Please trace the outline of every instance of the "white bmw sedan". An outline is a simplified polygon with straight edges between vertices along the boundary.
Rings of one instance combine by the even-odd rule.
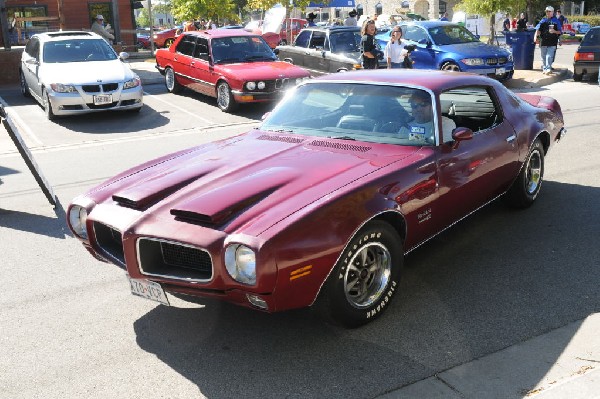
[[[20,82],[22,95],[34,97],[43,107],[47,116],[51,120],[60,115],[69,115],[107,110],[124,110],[139,111],[143,105],[143,92],[140,79],[123,60],[129,56],[123,52],[118,55],[104,39],[92,32],[72,32],[66,31],[36,34],[30,38],[22,55],[20,70]]]

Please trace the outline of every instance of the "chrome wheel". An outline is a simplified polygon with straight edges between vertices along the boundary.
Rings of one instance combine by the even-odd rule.
[[[177,82],[174,71],[172,68],[166,68],[165,73],[165,85],[168,91],[172,93],[177,93],[179,92],[184,88]]]
[[[232,95],[231,90],[229,86],[226,82],[220,82],[217,86],[217,105],[222,111],[229,112],[233,111],[237,106],[237,105]]]
[[[538,148],[534,148],[529,158],[528,162],[526,166],[526,190],[529,195],[534,195],[537,191],[542,179],[542,171],[543,165],[542,156]]]
[[[43,105],[46,116],[48,120],[54,120],[55,116],[52,110],[52,105],[49,97],[46,91],[44,90],[42,95],[43,101]]]
[[[22,95],[26,97],[30,97],[31,96],[26,80],[22,71],[21,70],[19,74],[20,82],[20,87]]]
[[[369,307],[379,299],[388,285],[390,278],[392,266],[392,262],[390,253],[387,248],[377,241],[366,245],[356,251],[350,262],[345,274],[344,279],[345,295],[348,302],[353,306],[359,309]]]

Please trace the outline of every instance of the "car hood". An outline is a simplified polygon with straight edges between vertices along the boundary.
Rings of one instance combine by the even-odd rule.
[[[123,173],[88,193],[95,202],[115,203],[121,206],[139,210],[148,217],[141,216],[139,220],[176,219],[225,231],[257,235],[293,213],[346,186],[354,184],[361,178],[361,185],[375,177],[377,170],[395,162],[410,164],[419,158],[420,147],[408,147],[385,144],[366,143],[273,133],[255,130],[240,136],[198,147],[151,162]]]
[[[441,51],[459,54],[461,58],[466,58],[473,57],[475,58],[501,56],[508,56],[509,52],[494,46],[479,42],[474,42],[470,43],[466,43],[438,46]]]
[[[287,77],[309,77],[309,72],[299,67],[283,61],[260,61],[256,62],[244,63],[224,64],[219,67],[226,73],[241,79],[273,79]]]
[[[95,84],[103,82],[119,82],[131,79],[135,76],[128,65],[117,59],[109,61],[96,61],[73,63],[58,63],[44,64],[43,69],[41,72],[43,82],[48,83],[83,84]]]

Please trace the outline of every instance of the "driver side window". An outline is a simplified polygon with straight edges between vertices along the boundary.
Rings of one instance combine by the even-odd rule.
[[[408,26],[403,34],[404,38],[407,40],[418,42],[421,40],[426,39],[424,40],[429,40],[429,38],[425,31],[421,28],[416,26]]]

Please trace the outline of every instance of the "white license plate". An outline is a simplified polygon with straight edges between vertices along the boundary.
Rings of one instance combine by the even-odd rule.
[[[505,68],[496,68],[496,75],[502,75],[506,73],[506,72]]]
[[[103,105],[112,103],[112,95],[110,94],[106,95],[96,95],[93,97],[94,103],[94,105]]]
[[[168,306],[170,305],[165,293],[161,285],[155,282],[150,281],[142,279],[135,279],[129,278],[130,285],[132,294],[148,299],[159,302],[163,304]]]

